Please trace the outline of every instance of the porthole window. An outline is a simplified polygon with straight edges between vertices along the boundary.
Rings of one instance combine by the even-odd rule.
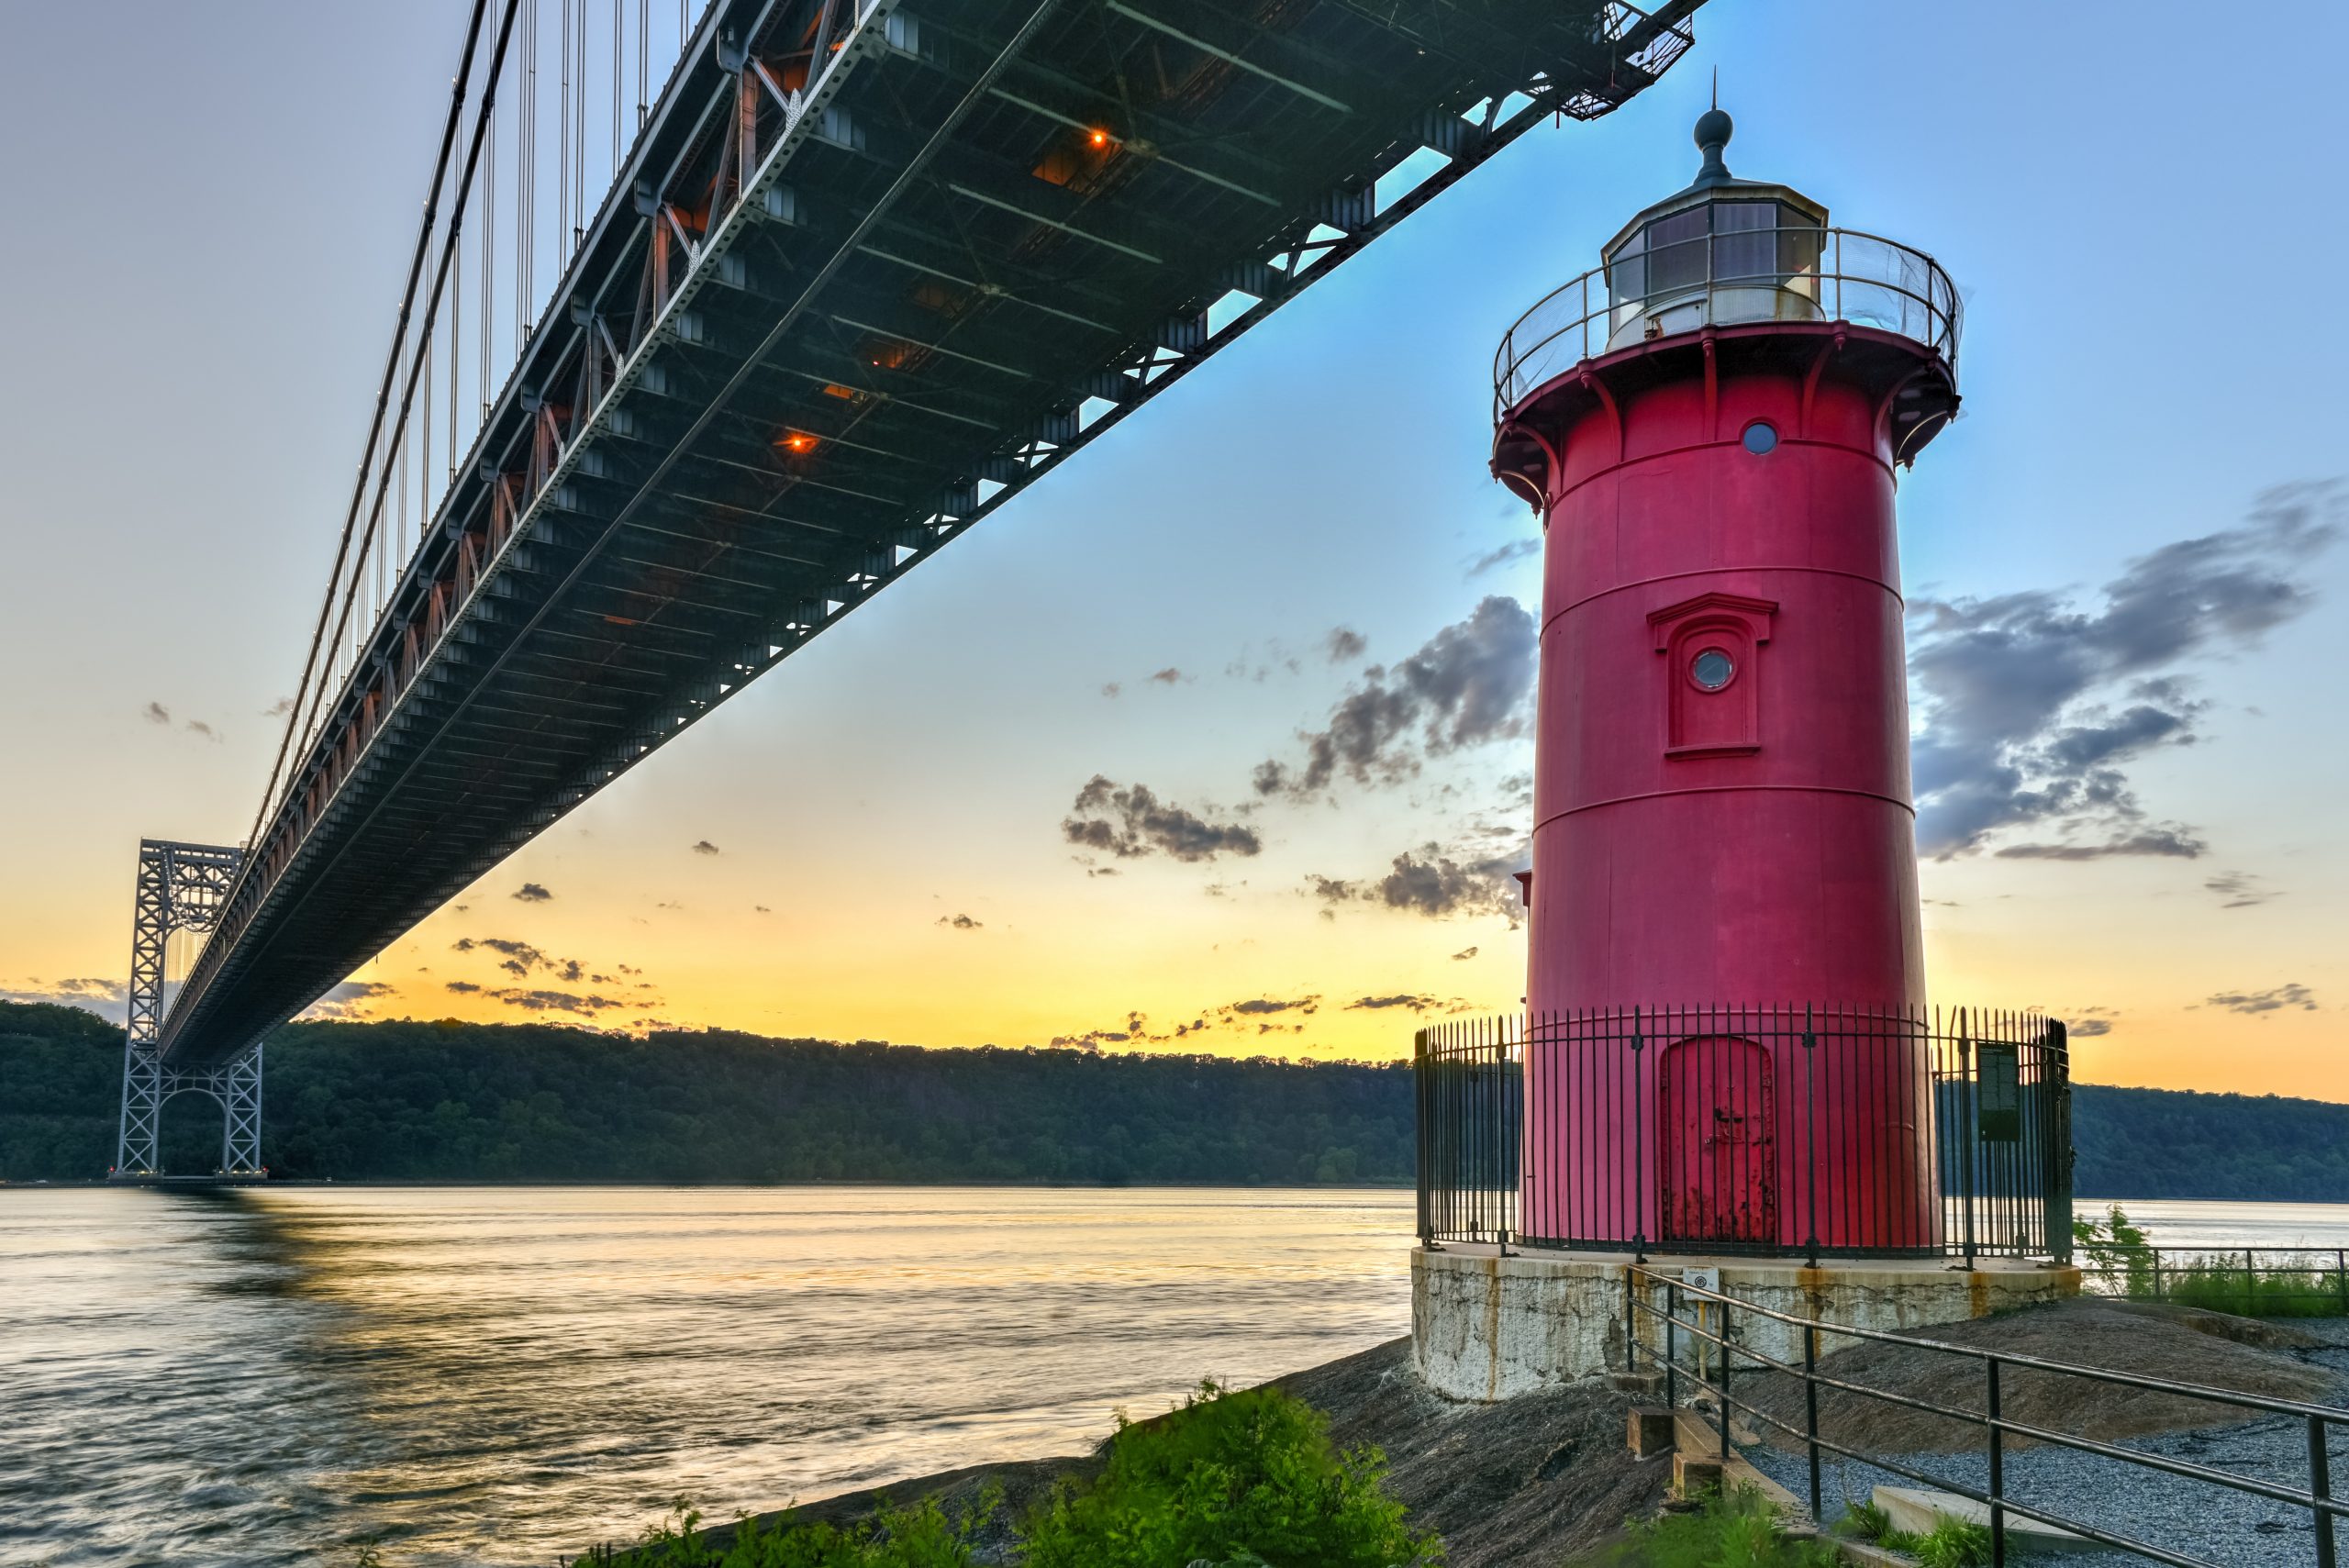
[[[1774,426],[1765,421],[1755,421],[1745,428],[1742,437],[1742,443],[1746,450],[1756,455],[1766,454],[1774,450],[1778,440],[1777,433]]]
[[[1727,652],[1719,648],[1707,648],[1696,655],[1689,667],[1691,680],[1699,689],[1709,692],[1718,692],[1729,684],[1735,673],[1734,662]]]

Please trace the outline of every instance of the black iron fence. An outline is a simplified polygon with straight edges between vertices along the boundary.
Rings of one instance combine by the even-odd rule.
[[[2019,1495],[2005,1464],[2013,1441],[2064,1448],[2177,1482],[2203,1485],[2308,1511],[2318,1568],[2336,1568],[2335,1529],[2345,1506],[2332,1497],[2330,1426],[2349,1423],[2349,1409],[2263,1396],[1822,1321],[1769,1309],[1657,1270],[1634,1264],[1624,1271],[1624,1335],[1632,1369],[1663,1372],[1666,1404],[1676,1407],[1684,1390],[1708,1394],[1715,1403],[1720,1459],[1731,1459],[1737,1415],[1802,1450],[1807,1462],[1808,1499],[1814,1519],[1826,1523],[1820,1458],[1829,1453],[1986,1507],[1994,1568],[2009,1562],[2010,1518],[2032,1521],[2170,1568],[2228,1568],[2241,1558],[2213,1559],[2178,1550],[2179,1542],[2155,1543]],[[2299,1485],[2136,1450],[2012,1419],[2001,1408],[2011,1373],[2018,1372],[2088,1385],[2074,1403],[2085,1407],[2097,1385],[2178,1396],[2242,1413],[2240,1419],[2283,1417],[2302,1429]],[[1987,1475],[1984,1485],[1920,1468],[1902,1458],[1846,1445],[1821,1428],[1821,1392],[1936,1416],[1978,1431]],[[1981,1376],[1979,1404],[1953,1404],[1855,1381],[1821,1365],[1822,1350],[1866,1340],[1976,1363]],[[1755,1398],[1765,1379],[1792,1379],[1799,1384],[1800,1419],[1787,1415],[1795,1401]],[[1756,1348],[1765,1343],[1787,1348],[1782,1357]]]
[[[2032,1014],[1968,1010],[1826,1008],[1801,1006],[1626,1009],[1464,1021],[1421,1029],[1416,1039],[1419,1231],[1422,1239],[1612,1251],[1782,1255],[2022,1256],[2068,1259],[2071,1238],[2069,1081],[2065,1026]]]

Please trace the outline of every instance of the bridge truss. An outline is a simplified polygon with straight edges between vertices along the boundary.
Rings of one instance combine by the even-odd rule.
[[[190,1068],[166,1064],[159,1045],[164,1012],[170,939],[178,932],[211,932],[243,856],[240,848],[148,840],[140,843],[134,903],[134,929],[117,1158],[111,1174],[119,1179],[144,1179],[161,1173],[160,1125],[163,1103],[183,1092],[199,1092],[217,1100],[226,1114],[219,1174],[233,1176],[259,1175],[262,1100],[262,1042],[255,1039],[238,1051]]]

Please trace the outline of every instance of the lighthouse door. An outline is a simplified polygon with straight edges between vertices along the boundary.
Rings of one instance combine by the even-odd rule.
[[[1706,1037],[1675,1041],[1664,1051],[1658,1078],[1660,1239],[1666,1242],[1765,1245],[1778,1240],[1775,1161],[1775,1104],[1773,1063],[1769,1050],[1753,1040],[1732,1037]]]

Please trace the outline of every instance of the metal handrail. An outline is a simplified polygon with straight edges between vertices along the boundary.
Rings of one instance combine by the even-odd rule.
[[[1863,230],[1783,224],[1773,228],[1709,233],[1618,255],[1544,295],[1506,331],[1496,356],[1494,416],[1497,425],[1529,394],[1568,368],[1609,350],[1618,337],[1658,306],[1699,306],[1695,320],[1662,337],[1706,327],[1776,318],[1844,322],[1888,330],[1939,351],[1955,375],[1963,308],[1953,280],[1931,255]],[[1615,284],[1627,274],[1652,276],[1657,259],[1702,246],[1702,275],[1674,286],[1618,290]],[[1720,273],[1715,264],[1718,256],[1765,241],[1773,257],[1784,260],[1792,240],[1805,264]],[[1753,296],[1765,293],[1772,296],[1766,312]],[[1603,324],[1594,346],[1593,323]]]
[[[2221,1568],[2217,1564],[2020,1502],[2004,1495],[2004,1441],[2012,1435],[2310,1509],[2320,1568],[2335,1568],[2334,1518],[2349,1515],[2349,1505],[2332,1497],[2326,1426],[2349,1423],[2349,1409],[2254,1395],[1809,1318],[1771,1308],[1635,1264],[1625,1270],[1625,1335],[1629,1362],[1634,1371],[1642,1348],[1636,1327],[1642,1313],[1664,1324],[1666,1402],[1676,1407],[1680,1377],[1714,1396],[1720,1406],[1721,1458],[1731,1456],[1732,1412],[1740,1412],[1805,1444],[1808,1455],[1809,1504],[1815,1519],[1824,1511],[1819,1458],[1822,1451],[1969,1498],[1989,1508],[1993,1564],[2007,1562],[2006,1518],[2011,1514],[2175,1568]],[[2302,1419],[2307,1429],[2308,1487],[2300,1491],[2265,1480],[2008,1419],[2000,1410],[2000,1369],[2010,1366]],[[1982,1489],[1920,1471],[1887,1455],[1860,1451],[1820,1436],[1817,1394],[1823,1387],[1981,1427],[1987,1451],[1988,1485]],[[1819,1340],[1821,1333],[1950,1354],[1982,1363],[1985,1378],[1985,1408],[1972,1412],[1820,1373]],[[1801,1428],[1732,1396],[1730,1387],[1736,1357],[1802,1381],[1806,1418]],[[1795,1367],[1734,1340],[1731,1313],[1744,1312],[1798,1329],[1803,1336],[1803,1365]],[[1681,1333],[1719,1349],[1720,1383],[1706,1379],[1701,1348],[1693,1369],[1680,1364],[1677,1340]],[[1679,1312],[1683,1296],[1716,1305],[1721,1312],[1719,1332]],[[1640,1282],[1665,1293],[1664,1310],[1640,1298]]]

